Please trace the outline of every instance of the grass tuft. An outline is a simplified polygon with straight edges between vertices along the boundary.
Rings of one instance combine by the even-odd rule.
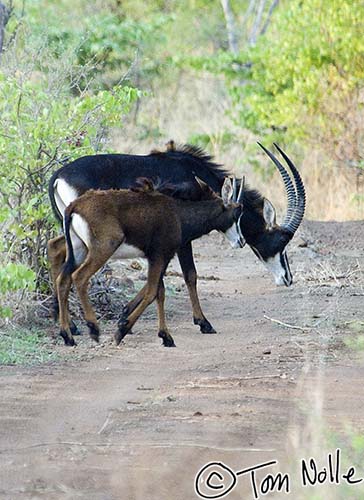
[[[35,365],[52,362],[58,360],[59,356],[54,349],[46,335],[38,330],[31,330],[19,328],[0,332],[0,365]]]

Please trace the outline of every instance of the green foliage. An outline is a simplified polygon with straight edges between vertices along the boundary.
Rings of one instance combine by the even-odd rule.
[[[189,137],[187,141],[190,144],[206,149],[213,144],[219,144],[220,148],[230,147],[232,143],[236,142],[236,137],[231,131],[224,130],[217,134],[208,134],[206,133],[194,134]]]
[[[94,81],[107,87],[125,77],[134,85],[148,89],[166,85],[170,72],[175,75],[176,66],[173,58],[193,52],[196,54],[213,53],[219,48],[227,48],[227,37],[223,12],[220,2],[210,2],[206,0],[188,0],[184,3],[173,0],[167,2],[156,0],[145,2],[141,0],[126,0],[122,2],[110,0],[89,3],[85,0],[77,0],[70,6],[70,0],[63,0],[57,4],[43,0],[35,0],[28,5],[26,14],[31,30],[31,39],[38,40],[42,38],[46,40],[47,45],[58,57],[71,46],[77,45],[77,64],[81,65],[92,63],[94,70]],[[239,12],[240,4],[246,4],[246,0],[235,1]]]
[[[159,74],[163,67],[161,59],[156,55],[162,52],[158,48],[166,44],[163,28],[172,16],[156,15],[147,22],[124,18],[111,12],[102,12],[86,17],[75,30],[72,26],[55,24],[46,35],[46,42],[55,57],[59,57],[72,46],[77,46],[74,63],[78,66],[86,66],[91,63],[93,68],[93,81],[91,87],[103,85],[106,89],[122,80],[126,75],[128,79],[139,83],[142,78],[145,85],[150,78]],[[81,87],[83,88],[91,82],[82,80]]]
[[[364,320],[354,320],[347,323],[348,330],[353,334],[344,339],[345,345],[351,349],[355,351],[364,351]]]
[[[14,13],[6,27],[5,52],[1,55],[0,82],[0,229],[4,235],[0,244],[0,261],[25,265],[35,273],[37,291],[47,289],[45,248],[47,240],[55,230],[46,190],[47,183],[52,171],[73,158],[108,149],[108,137],[112,128],[122,128],[124,117],[136,102],[134,118],[136,123],[141,93],[131,85],[156,92],[156,105],[148,111],[135,136],[138,140],[159,141],[164,137],[164,121],[159,114],[158,98],[167,100],[169,96],[184,92],[185,73],[194,68],[194,78],[201,78],[205,72],[224,75],[231,102],[231,115],[239,127],[281,142],[292,140],[306,142],[306,138],[327,136],[335,147],[337,139],[350,122],[346,102],[363,105],[360,95],[364,77],[364,48],[361,0],[282,0],[273,15],[266,34],[259,37],[255,46],[244,46],[254,21],[254,14],[246,15],[251,0],[231,0],[241,52],[236,55],[229,52],[226,26],[221,2],[202,0],[155,0],[148,2],[141,0],[88,0],[30,1],[14,0]],[[194,129],[194,135],[185,139],[206,146],[226,146],[236,139],[229,131],[197,133]],[[256,146],[245,148],[246,157],[258,169],[262,168],[256,160]],[[358,147],[353,148],[353,165],[363,168],[358,153],[362,148],[358,140]],[[3,279],[0,285],[0,293],[10,293]],[[187,93],[186,108],[194,105],[195,94],[189,101]],[[17,281],[16,272],[7,266],[8,273]],[[169,110],[172,117],[175,110],[172,96]],[[29,275],[29,290],[34,278]]]
[[[322,449],[329,450],[334,450],[339,448],[341,450],[340,463],[341,470],[347,470],[351,467],[355,467],[357,470],[361,470],[362,465],[364,458],[364,438],[362,432],[360,432],[357,426],[346,422],[345,431],[340,433],[334,432],[326,432],[326,441],[322,443]],[[353,485],[348,484],[344,481],[340,486],[335,497],[339,500],[360,500],[363,498],[362,491],[353,489]]]
[[[81,90],[79,83],[88,81],[92,67],[75,65],[76,48],[69,48],[60,59],[49,51],[42,40],[24,50],[23,46],[28,33],[26,28],[17,34],[14,45],[3,54],[3,65],[0,72],[0,226],[3,235],[0,252],[6,252],[6,259],[14,260],[27,266],[35,273],[37,290],[44,290],[48,287],[46,267],[46,242],[54,231],[54,223],[47,194],[47,183],[52,171],[68,160],[104,149],[107,145],[107,136],[112,127],[120,126],[124,115],[130,111],[131,107],[141,93],[134,88],[118,85],[108,90]],[[0,281],[0,293],[6,292],[13,279],[16,284],[21,272],[25,272],[22,267],[17,271],[9,263],[4,272],[9,271],[8,279]],[[33,279],[28,273],[29,283]]]
[[[127,18],[123,19],[113,13],[107,13],[88,18],[84,28],[84,32],[80,37],[84,40],[78,52],[78,62],[82,65],[91,60],[95,62],[98,71],[116,72],[118,79],[128,70],[135,60],[142,60],[141,68],[135,68],[145,80],[159,73],[162,68],[157,50],[152,58],[150,51],[151,46],[155,50],[166,42],[162,28],[169,20],[170,16],[161,15],[155,16],[147,22],[139,21]]]
[[[320,137],[324,134],[337,136],[346,125],[340,114],[347,112],[347,108],[339,105],[363,87],[364,69],[363,7],[361,0],[304,0],[292,0],[281,3],[275,12],[271,26],[265,35],[260,37],[255,46],[245,47],[237,56],[223,50],[212,56],[204,55],[197,57],[176,57],[176,63],[182,65],[188,64],[199,71],[206,71],[225,75],[229,93],[232,99],[232,115],[239,126],[249,129],[261,137],[265,134],[272,140],[301,140],[319,133]]]
[[[293,1],[283,3],[277,11],[274,24],[265,37],[261,37],[256,45],[240,56],[241,61],[249,62],[249,66],[240,68],[236,63],[236,74],[230,85],[230,90],[239,124],[259,134],[266,133],[285,135],[287,139],[301,139],[315,134],[319,128],[338,134],[341,129],[340,123],[333,121],[332,107],[335,102],[346,98],[362,86],[364,75],[364,50],[362,4],[361,0],[332,0],[325,2],[321,0]]]
[[[0,365],[34,365],[56,361],[59,357],[45,335],[38,331],[32,331],[19,329],[0,332]]]
[[[0,268],[0,294],[3,295],[17,290],[30,291],[34,290],[36,276],[34,272],[25,265],[17,263],[8,263],[8,264]],[[10,306],[2,306],[0,303],[0,317],[11,317],[12,313]]]

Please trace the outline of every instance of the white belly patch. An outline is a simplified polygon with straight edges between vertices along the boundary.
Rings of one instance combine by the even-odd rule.
[[[117,249],[111,257],[111,259],[120,259],[137,258],[141,258],[145,257],[145,255],[141,250],[136,247],[135,246],[124,243],[122,243]]]

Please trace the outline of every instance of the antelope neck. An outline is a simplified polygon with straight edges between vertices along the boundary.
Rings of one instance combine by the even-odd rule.
[[[224,228],[219,226],[225,226],[225,221],[221,220],[225,210],[220,200],[211,200],[196,202],[184,201],[176,200],[179,209],[181,224],[183,245],[208,233],[214,229],[218,229],[220,230],[227,229],[228,225]]]

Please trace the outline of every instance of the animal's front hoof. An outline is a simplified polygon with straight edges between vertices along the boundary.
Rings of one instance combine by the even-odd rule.
[[[201,326],[200,327],[200,332],[204,334],[214,334],[218,333],[216,331],[207,319],[203,319],[193,318],[194,324]]]
[[[129,331],[127,327],[127,325],[120,325],[120,321],[119,320],[118,326],[118,330],[115,334],[115,340],[117,347]]]
[[[87,325],[89,329],[89,334],[92,339],[98,343],[99,341],[99,334],[100,336],[99,328],[95,324],[91,322],[87,322]]]
[[[164,331],[160,330],[162,331],[159,331],[158,335],[163,341],[163,345],[166,347],[176,347],[176,346],[172,337],[168,332]]]
[[[65,345],[70,346],[75,346],[77,345],[72,336],[68,335],[66,331],[61,329],[60,334],[64,341]]]

